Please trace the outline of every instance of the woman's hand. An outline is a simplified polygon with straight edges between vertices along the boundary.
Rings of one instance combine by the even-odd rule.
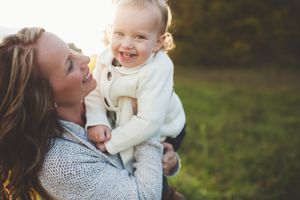
[[[176,167],[178,167],[178,159],[177,155],[174,150],[172,144],[166,142],[162,142],[162,143],[164,147],[164,153],[162,158],[163,168],[163,174],[166,176],[170,175],[171,173],[175,171]]]

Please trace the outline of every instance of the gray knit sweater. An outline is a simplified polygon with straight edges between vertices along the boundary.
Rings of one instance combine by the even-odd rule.
[[[162,187],[162,166],[161,162],[162,150],[162,146],[159,141],[159,137],[155,137],[135,147],[134,157],[136,161],[134,165],[136,169],[133,174],[129,174],[124,168],[118,155],[108,155],[101,152],[95,148],[93,144],[88,141],[85,130],[78,125],[71,122],[61,121],[62,124],[66,131],[62,138],[54,139],[52,147],[46,156],[42,171],[41,172],[39,178],[43,186],[54,199],[61,199],[66,200],[70,199],[74,200],[78,199],[83,200],[93,199],[94,200],[112,200],[125,199],[136,200],[134,199],[156,200],[160,199]]]

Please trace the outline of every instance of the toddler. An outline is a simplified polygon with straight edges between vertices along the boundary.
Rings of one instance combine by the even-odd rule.
[[[121,0],[116,3],[116,8],[110,34],[110,43],[106,49],[98,56],[96,66],[94,72],[94,76],[97,81],[97,88],[87,96],[85,100],[87,121],[86,125],[89,139],[94,142],[101,151],[106,151],[111,154],[120,153],[124,165],[128,171],[133,172],[132,159],[133,147],[138,144],[145,141],[157,133],[161,136],[161,140],[169,142],[173,145],[175,150],[177,150],[185,134],[185,114],[180,100],[173,89],[173,64],[166,52],[172,47],[173,43],[172,36],[167,31],[171,21],[171,15],[170,10],[165,0]]]

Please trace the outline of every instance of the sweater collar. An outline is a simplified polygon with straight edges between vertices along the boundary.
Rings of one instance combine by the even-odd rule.
[[[67,140],[73,141],[73,142],[81,144],[92,150],[96,152],[100,155],[105,157],[110,160],[112,164],[119,168],[124,168],[124,167],[120,161],[119,154],[112,155],[106,154],[97,149],[93,143],[92,143],[88,140],[86,131],[84,128],[77,124],[72,122],[63,120],[58,120],[66,131],[63,135],[63,138]]]

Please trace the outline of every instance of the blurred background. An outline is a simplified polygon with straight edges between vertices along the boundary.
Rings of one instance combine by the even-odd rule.
[[[183,102],[187,117],[187,134],[180,152],[182,160],[182,169],[178,176],[171,178],[172,184],[189,199],[198,200],[198,199],[211,200],[219,199],[226,200],[300,200],[300,20],[300,1],[292,0],[283,1],[277,0],[267,1],[253,0],[228,1],[214,0],[173,0],[169,1],[173,11],[174,19],[173,33],[177,47],[171,54],[175,64],[175,88]]]
[[[208,0],[169,0],[174,19],[171,31],[175,40],[176,49],[169,53],[175,64],[175,89],[182,100],[187,116],[187,134],[179,152],[182,162],[182,169],[177,176],[169,178],[171,184],[189,200],[300,200],[300,194],[300,11],[300,0],[239,0],[234,1]],[[64,1],[57,2],[53,0],[45,11],[34,15],[24,24],[20,24],[20,19],[7,23],[10,18],[17,16],[24,19],[32,12],[28,12],[31,6],[17,12],[8,9],[11,13],[0,17],[0,30],[8,30],[7,27],[20,27],[30,25],[37,18],[46,17],[35,24],[45,27],[48,17],[53,18],[53,24],[46,29],[62,36],[78,50],[90,55],[92,59],[90,66],[94,67],[95,55],[101,48],[101,34],[110,13],[108,0],[79,2]],[[89,44],[97,45],[97,48],[88,48]],[[2,4],[0,10],[5,10]],[[62,2],[68,3],[62,6]],[[24,14],[22,10],[28,10]],[[90,34],[96,33],[95,37]]]

